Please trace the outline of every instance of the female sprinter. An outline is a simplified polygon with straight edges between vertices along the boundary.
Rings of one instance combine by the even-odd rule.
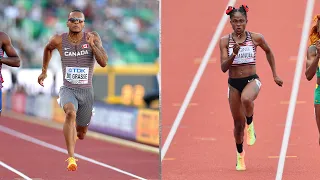
[[[307,80],[311,81],[316,73],[317,75],[317,81],[316,88],[314,94],[314,104],[316,119],[318,130],[320,134],[320,87],[319,89],[320,81],[320,75],[319,64],[318,66],[319,61],[320,53],[319,55],[320,49],[320,15],[316,15],[318,16],[315,16],[314,21],[315,25],[312,27],[311,32],[309,38],[310,42],[307,54],[306,69],[305,73]],[[320,137],[319,139],[319,146],[320,144]]]
[[[221,38],[220,42],[221,64],[221,68],[224,73],[229,70],[228,89],[228,96],[230,108],[234,121],[234,137],[236,142],[237,154],[237,159],[236,170],[245,170],[246,168],[244,159],[245,153],[243,149],[244,133],[245,127],[247,123],[247,144],[252,145],[256,142],[256,137],[252,120],[253,118],[254,101],[257,97],[260,90],[261,84],[260,80],[256,72],[256,54],[257,46],[260,46],[264,50],[272,71],[274,80],[279,86],[282,86],[283,82],[277,75],[273,53],[262,35],[257,33],[250,32],[245,30],[248,21],[247,18],[247,13],[249,9],[247,5],[241,5],[239,9],[229,6],[225,13],[230,16],[230,22],[234,32]]]

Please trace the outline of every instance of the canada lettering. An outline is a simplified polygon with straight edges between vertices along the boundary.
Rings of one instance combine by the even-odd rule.
[[[88,50],[82,50],[78,52],[64,52],[64,55],[67,56],[80,56],[89,54]]]

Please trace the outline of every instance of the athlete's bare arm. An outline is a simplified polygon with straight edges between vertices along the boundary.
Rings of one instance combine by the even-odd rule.
[[[228,71],[232,64],[234,59],[240,48],[240,47],[237,43],[234,48],[234,53],[230,56],[228,56],[228,36],[225,36],[220,39],[220,52],[221,70],[225,73],[227,71]]]
[[[42,72],[38,78],[38,82],[41,86],[45,86],[43,84],[44,79],[47,77],[47,71],[49,63],[51,59],[53,50],[57,49],[60,51],[61,51],[62,37],[62,36],[57,34],[50,38],[49,42],[48,42],[44,48],[43,57],[43,61]]]
[[[98,63],[101,67],[105,67],[107,65],[108,61],[108,56],[102,45],[102,42],[100,37],[98,33],[94,31],[92,32],[87,34],[87,41],[90,45],[93,51],[94,56]]]
[[[57,35],[52,36],[49,41],[44,48],[43,57],[43,61],[42,72],[45,73],[47,72],[47,69],[52,56],[52,52],[56,49],[58,49],[62,42],[62,39],[61,35],[55,34]]]
[[[254,42],[256,45],[261,47],[264,51],[266,55],[266,57],[271,68],[274,80],[279,86],[282,86],[283,82],[278,76],[276,70],[275,60],[274,55],[270,47],[266,41],[262,34],[256,33],[252,33],[252,38]]]
[[[12,67],[20,67],[20,58],[14,48],[11,42],[11,40],[9,36],[5,33],[4,32],[0,32],[0,40],[2,43],[2,48],[8,57],[4,57],[0,58],[0,63],[2,63]]]
[[[275,77],[277,76],[275,64],[275,60],[274,55],[270,47],[267,43],[262,34],[256,33],[252,33],[252,36],[253,40],[257,46],[260,46],[264,51],[266,55],[266,57],[268,61],[272,71],[273,77]]]
[[[307,52],[306,69],[305,74],[308,81],[312,80],[314,76],[316,73],[318,66],[320,56],[319,55],[317,52],[317,47],[313,45],[309,47]],[[318,41],[317,44],[319,51],[320,49],[320,45]]]

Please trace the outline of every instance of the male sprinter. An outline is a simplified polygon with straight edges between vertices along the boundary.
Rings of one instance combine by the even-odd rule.
[[[4,81],[1,73],[2,65],[3,64],[5,64],[12,67],[20,67],[20,58],[12,45],[10,37],[5,33],[0,31],[0,115],[1,117],[2,107],[2,84]],[[3,57],[4,53],[6,53],[7,57]]]
[[[59,96],[60,101],[59,103],[66,115],[63,130],[69,157],[67,169],[74,172],[77,168],[77,164],[74,155],[74,151],[77,138],[83,140],[87,131],[91,118],[93,106],[93,91],[92,80],[95,58],[101,67],[106,67],[108,61],[108,57],[102,45],[102,42],[97,32],[83,32],[83,28],[85,27],[85,18],[83,12],[79,10],[73,10],[69,15],[67,25],[69,32],[53,36],[44,48],[42,72],[38,78],[38,83],[43,86],[43,82],[47,75],[46,75],[49,62],[51,58],[53,50],[56,49],[59,51],[61,57],[63,77],[63,85],[60,89]]]

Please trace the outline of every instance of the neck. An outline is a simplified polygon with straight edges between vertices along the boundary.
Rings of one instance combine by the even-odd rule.
[[[68,37],[69,36],[68,38],[70,42],[77,44],[82,38],[82,32],[73,32],[69,31]]]
[[[241,39],[243,37],[245,37],[245,30],[244,32],[237,34],[239,33],[233,32],[233,36],[238,38]]]
[[[69,36],[72,38],[80,38],[82,36],[82,32],[73,32],[69,31]]]

